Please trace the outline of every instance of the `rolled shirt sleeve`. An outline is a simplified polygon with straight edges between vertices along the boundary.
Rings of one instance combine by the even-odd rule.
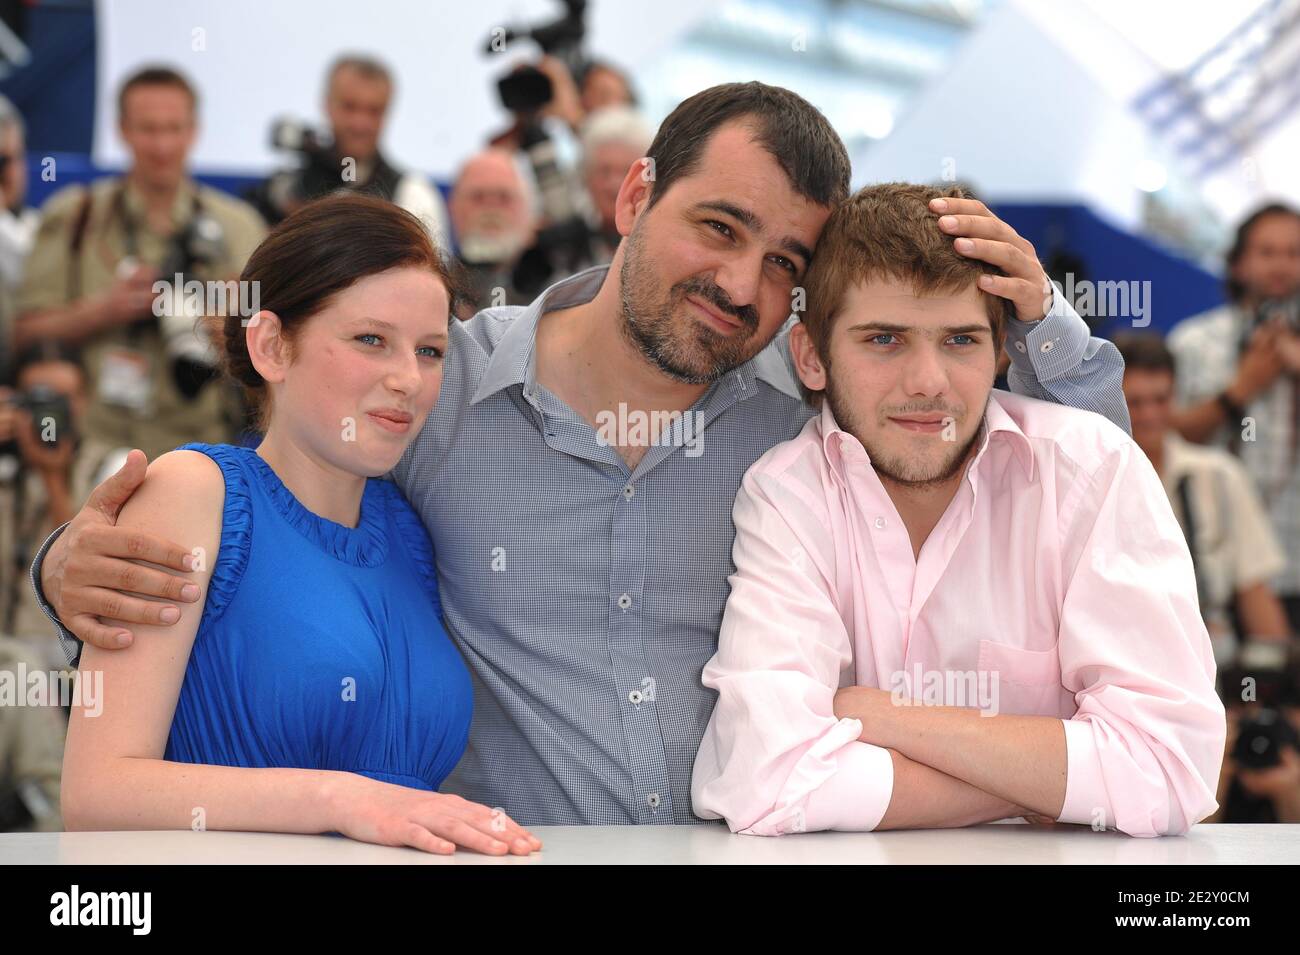
[[[1217,782],[1223,758],[1226,732],[1224,708],[1214,689],[1215,667],[1207,632],[1200,615],[1191,558],[1167,498],[1152,467],[1135,445],[1125,444],[1094,475],[1079,475],[1081,501],[1063,553],[1068,582],[1060,618],[1059,649],[1062,684],[1074,694],[1078,712],[1065,722],[1068,785],[1059,821],[1117,829],[1138,837],[1182,833],[1215,810]]]
[[[893,788],[892,756],[886,749],[859,741],[863,726],[856,719],[837,719],[832,709],[837,688],[854,683],[851,642],[830,588],[831,534],[818,518],[810,500],[781,487],[782,510],[777,510],[765,489],[769,476],[757,477],[752,469],[744,480],[733,509],[736,533],[733,555],[736,567],[720,633],[718,652],[703,669],[703,683],[719,694],[694,764],[691,799],[697,816],[724,819],[733,832],[762,835],[830,829],[868,831],[878,825],[889,805]]]
[[[31,584],[39,607],[53,625],[57,633],[61,646],[70,665],[76,666],[81,652],[82,644],[62,623],[45,597],[41,585],[41,570],[45,556],[54,542],[67,527],[66,523],[51,532],[37,552],[29,572]]]
[[[1012,362],[1007,382],[1015,393],[1101,414],[1131,434],[1131,426],[1123,390],[1124,361],[1112,342],[1090,336],[1088,325],[1054,286],[1051,306],[1042,320],[1031,324],[1012,317],[1007,320],[1006,348]]]

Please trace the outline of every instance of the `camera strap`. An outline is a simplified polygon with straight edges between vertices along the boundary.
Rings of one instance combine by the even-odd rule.
[[[1191,473],[1185,473],[1177,480],[1176,491],[1183,520],[1183,529],[1192,561],[1198,600],[1203,616],[1206,602],[1206,593],[1201,564],[1201,558],[1198,552],[1198,532],[1191,491]]]
[[[80,264],[83,245],[93,203],[93,193],[88,187],[79,206],[70,235],[68,269],[66,288],[67,302],[71,303],[81,298],[81,279]]]
[[[124,232],[124,242],[128,256],[135,258],[139,256],[138,224],[127,207],[125,198],[126,184],[124,179],[115,192],[113,203],[113,211],[121,220]],[[203,207],[197,186],[194,190],[190,220],[181,227],[173,237],[173,241],[187,230],[192,222],[203,212]]]
[[[69,238],[69,258],[66,285],[67,296],[66,301],[70,303],[82,298],[82,288],[80,264],[94,201],[93,190],[89,186],[78,208]],[[110,207],[110,220],[114,214],[120,218],[124,232],[124,242],[128,256],[134,257],[138,255],[138,226],[127,208],[125,200],[126,183],[124,179],[114,192]],[[204,211],[197,186],[194,191],[192,213],[194,218]]]

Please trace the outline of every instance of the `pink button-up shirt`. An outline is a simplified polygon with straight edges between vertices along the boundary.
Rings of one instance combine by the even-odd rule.
[[[1207,631],[1201,619],[1189,551],[1156,472],[1129,436],[1099,415],[994,391],[977,452],[947,509],[915,558],[907,530],[858,440],[838,427],[828,406],[793,440],[773,448],[748,470],[734,506],[735,567],[716,654],[703,670],[703,682],[719,694],[694,765],[692,799],[697,816],[725,819],[733,831],[764,835],[819,829],[870,830],[879,824],[890,803],[894,775],[888,750],[860,741],[861,721],[833,715],[833,694],[847,684],[889,689],[916,700],[1063,719],[1068,756],[1066,796],[1059,821],[1110,826],[1134,835],[1181,833],[1213,811],[1226,731]]]

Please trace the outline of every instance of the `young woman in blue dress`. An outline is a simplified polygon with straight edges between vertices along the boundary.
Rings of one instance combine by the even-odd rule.
[[[204,600],[183,605],[179,624],[146,628],[125,651],[84,647],[78,679],[102,681],[98,701],[73,708],[63,772],[63,808],[67,829],[215,829],[310,833],[335,832],[363,841],[449,854],[458,846],[496,855],[536,852],[541,842],[501,812],[436,790],[465,750],[473,698],[467,668],[442,627],[431,541],[419,518],[392,483],[382,480],[423,425],[438,396],[455,284],[418,219],[382,200],[355,195],[318,199],[284,221],[251,256],[240,279],[257,292],[261,310],[250,319],[228,316],[218,336],[226,372],[246,389],[264,436],[256,449],[191,443],[155,459],[117,523],[187,545]]]

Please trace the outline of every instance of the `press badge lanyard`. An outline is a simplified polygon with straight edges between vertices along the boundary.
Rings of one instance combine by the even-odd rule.
[[[130,213],[125,200],[126,184],[124,181],[115,192],[112,211],[120,220],[123,228],[126,257],[138,261],[139,255],[138,225],[135,219]],[[143,320],[128,327],[131,337],[136,339],[145,327],[150,327],[153,323],[147,320]],[[195,218],[204,211],[197,190],[193,195],[192,214]],[[163,276],[162,281],[171,281],[173,276]]]
[[[93,193],[88,189],[77,215],[71,237],[66,287],[69,303],[82,297],[82,288],[80,262],[93,202]],[[125,199],[126,183],[122,182],[116,190],[110,204],[108,223],[115,215],[121,220],[124,231],[124,242],[128,258],[136,258],[139,252],[138,225],[127,209]],[[193,198],[193,212],[195,217],[204,210],[197,190]]]

